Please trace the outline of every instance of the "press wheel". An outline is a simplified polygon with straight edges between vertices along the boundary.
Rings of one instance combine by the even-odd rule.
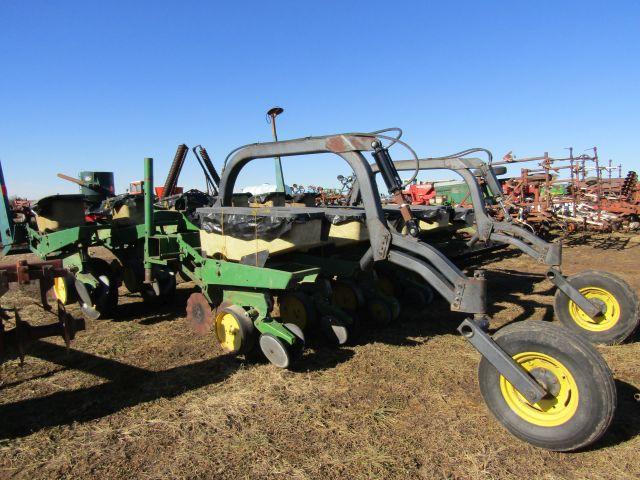
[[[289,351],[282,340],[271,334],[267,333],[261,335],[259,339],[259,343],[261,350],[265,356],[271,363],[280,368],[288,368],[291,362],[291,355]]]
[[[168,299],[174,295],[176,291],[177,284],[175,272],[168,268],[158,268],[153,271],[154,280],[152,284],[148,284],[142,283],[140,289],[140,293],[143,299],[148,302],[153,301],[160,302]]]

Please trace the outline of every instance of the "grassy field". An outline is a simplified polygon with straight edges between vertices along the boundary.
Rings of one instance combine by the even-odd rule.
[[[505,431],[484,406],[477,385],[476,374],[479,355],[453,331],[461,319],[439,300],[423,312],[404,312],[402,322],[380,331],[365,331],[355,346],[337,349],[312,338],[302,360],[291,371],[224,355],[211,338],[198,337],[185,327],[184,308],[191,285],[181,283],[174,304],[152,312],[137,296],[121,294],[118,319],[88,322],[87,331],[79,334],[69,353],[56,338],[38,343],[22,365],[13,358],[0,365],[0,478],[95,478],[346,479],[442,478],[455,479],[534,478],[543,479],[640,478],[640,403],[634,397],[640,387],[640,343],[600,348],[615,375],[619,402],[617,416],[607,436],[587,451],[567,455],[545,451],[520,442]],[[526,257],[508,254],[484,264],[489,281],[493,327],[527,319],[552,321],[552,287],[543,277],[544,268]],[[640,243],[624,236],[588,240],[576,238],[564,253],[566,274],[592,268],[612,270],[640,290]],[[3,299],[3,306],[20,305],[25,319],[46,319],[26,292],[9,292]]]

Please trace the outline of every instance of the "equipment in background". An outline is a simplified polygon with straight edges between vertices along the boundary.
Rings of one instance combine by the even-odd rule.
[[[404,195],[411,199],[411,205],[429,205],[436,195],[436,191],[432,183],[421,183],[423,182],[409,185],[408,188],[403,191]]]

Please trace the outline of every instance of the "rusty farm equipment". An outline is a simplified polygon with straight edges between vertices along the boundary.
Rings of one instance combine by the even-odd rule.
[[[39,339],[59,336],[63,338],[67,347],[74,338],[76,333],[85,329],[84,319],[76,319],[66,312],[64,305],[60,301],[56,301],[56,322],[34,326],[22,319],[19,308],[5,309],[0,306],[0,363],[7,353],[15,352],[22,360],[29,347]],[[48,302],[47,293],[52,287],[56,279],[68,277],[69,272],[62,267],[62,261],[51,261],[31,263],[22,260],[13,265],[0,265],[0,299],[14,285],[23,288],[30,285],[36,284],[39,291],[40,304],[45,311],[52,312],[53,308]],[[11,329],[5,329],[5,322],[13,325]]]
[[[503,180],[503,192],[510,212],[514,217],[538,230],[541,225],[548,227],[559,227],[568,232],[579,230],[604,231],[635,230],[639,228],[640,201],[633,193],[638,190],[636,172],[629,172],[626,178],[621,178],[621,166],[614,167],[610,159],[608,166],[602,165],[598,155],[598,150],[594,146],[592,155],[574,156],[571,148],[569,157],[554,158],[545,153],[542,157],[516,158],[510,153],[501,161],[492,165],[506,165],[538,162],[535,168],[522,168],[520,176]],[[613,176],[614,171],[618,173],[618,177]]]

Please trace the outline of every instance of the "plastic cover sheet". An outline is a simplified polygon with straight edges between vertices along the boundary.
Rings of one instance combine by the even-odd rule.
[[[309,214],[299,213],[295,215],[278,215],[279,212],[267,209],[270,213],[260,212],[256,209],[254,214],[242,212],[237,214],[238,209],[231,207],[224,210],[206,208],[196,211],[196,224],[203,230],[209,233],[222,234],[245,240],[251,240],[257,238],[267,241],[273,240],[282,236],[291,230],[295,224],[303,224],[314,217]]]

